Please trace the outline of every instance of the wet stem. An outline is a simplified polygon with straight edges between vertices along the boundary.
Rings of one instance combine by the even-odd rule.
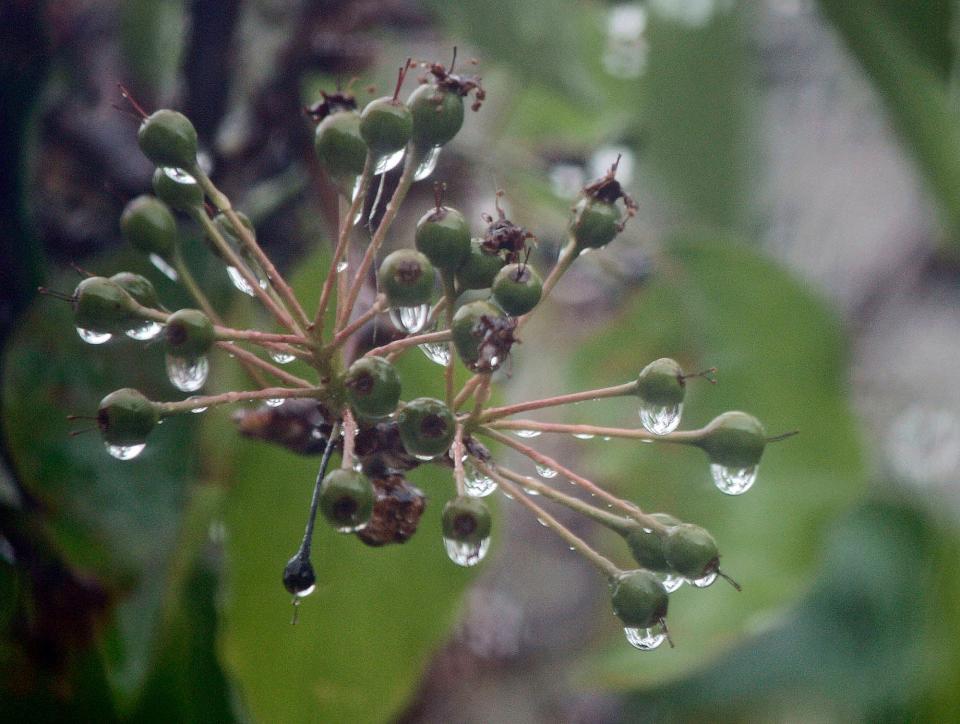
[[[327,391],[325,387],[290,388],[286,387],[269,387],[260,390],[246,391],[232,391],[216,395],[202,396],[195,396],[182,401],[157,403],[162,416],[166,416],[190,411],[195,409],[256,400],[298,398],[317,398]]]

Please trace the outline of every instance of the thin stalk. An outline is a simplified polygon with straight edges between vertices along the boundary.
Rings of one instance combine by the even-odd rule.
[[[484,406],[489,399],[490,395],[490,381],[491,377],[490,373],[486,373],[481,376],[481,382],[476,386],[476,390],[474,396],[475,401],[473,409],[465,421],[464,426],[471,430],[475,426],[482,415]]]
[[[498,420],[488,423],[489,427],[504,430],[530,430],[542,432],[557,433],[577,435],[588,435],[617,438],[684,444],[695,444],[700,441],[708,429],[677,431],[663,435],[657,435],[641,429],[618,428],[580,424],[546,423],[532,420],[522,419],[519,420]]]
[[[356,422],[351,411],[348,408],[343,411],[343,453],[341,467],[352,470],[354,462],[355,438],[357,427]]]
[[[448,345],[448,358],[445,368],[445,379],[446,401],[447,405],[452,407],[454,399],[454,367],[456,359],[456,350],[452,338]],[[446,302],[447,322],[448,329],[452,330],[454,311],[454,304],[456,295],[455,282],[451,273],[441,272],[444,289],[444,298]]]
[[[495,408],[488,409],[481,417],[482,423],[519,413],[534,410],[582,402],[629,395],[634,393],[636,389],[636,382],[631,382],[620,385],[572,393]]]
[[[229,342],[216,342],[219,348],[234,356],[243,363],[256,367],[285,382],[292,385],[305,388],[312,388],[313,384],[276,366],[254,354]]]
[[[384,356],[392,355],[421,344],[445,342],[451,340],[451,333],[448,329],[443,331],[427,333],[403,338],[370,350],[364,356]]]
[[[180,401],[156,403],[162,416],[166,416],[191,411],[195,409],[255,400],[317,397],[327,390],[323,387],[294,388],[282,387],[271,387],[259,390],[249,391],[234,391],[208,396],[197,396]]]
[[[452,450],[454,461],[454,476],[457,493],[460,497],[466,494],[465,475],[463,460],[464,455],[463,430],[463,425],[457,424]]]
[[[353,333],[354,333],[370,320],[386,309],[387,301],[385,295],[379,294],[374,303],[368,310],[359,316],[335,335],[329,348],[333,349],[337,348],[347,341]]]
[[[312,341],[298,335],[272,333],[253,330],[247,330],[237,329],[215,325],[214,330],[218,339],[223,341],[242,340],[256,344],[273,343],[290,344],[307,346],[312,344]]]
[[[312,538],[319,506],[320,490],[330,459],[334,446],[334,441],[339,432],[340,424],[334,422],[327,440],[312,495],[308,518],[303,539],[296,555],[303,560],[309,560],[312,543]]]
[[[461,407],[469,398],[477,386],[481,383],[483,376],[482,374],[478,373],[465,382],[459,393],[457,395],[454,400],[453,409],[455,411]]]

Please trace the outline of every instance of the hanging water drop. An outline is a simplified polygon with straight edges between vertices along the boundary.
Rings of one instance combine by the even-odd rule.
[[[201,406],[199,407],[194,407],[189,411],[194,414],[199,414],[205,412],[208,408],[208,406]],[[195,396],[190,396],[192,397],[188,397],[186,401],[189,402],[199,399]]]
[[[713,572],[695,580],[690,580],[690,583],[697,588],[706,588],[713,584],[717,578],[717,573]]]
[[[538,437],[542,434],[541,431],[533,430],[517,430],[513,432],[517,436],[521,438],[530,439]]]
[[[162,327],[159,323],[152,321],[146,321],[139,325],[125,331],[126,335],[132,339],[139,341],[146,341],[154,338],[161,332]]]
[[[524,487],[523,489],[526,494],[530,496],[539,496],[540,492],[534,488]]]
[[[664,435],[674,431],[679,425],[683,408],[683,403],[668,406],[652,405],[642,403],[639,409],[639,414],[643,427],[648,431],[656,435]]]
[[[538,464],[535,465],[538,474],[542,477],[546,479],[552,479],[556,477],[558,473],[554,469],[544,465]]]
[[[497,483],[490,477],[486,475],[469,462],[464,462],[464,483],[465,493],[472,497],[485,497],[493,493],[497,488]]]
[[[284,402],[284,398],[270,398],[265,400],[265,404],[270,407],[277,407],[281,406]]]
[[[125,461],[133,459],[140,455],[145,448],[145,443],[130,445],[115,445],[105,442],[105,446],[108,453],[116,459]]]
[[[100,333],[79,327],[77,327],[76,330],[81,339],[88,344],[97,345],[104,344],[112,339],[112,335],[109,333]]]
[[[274,362],[281,365],[285,365],[291,363],[296,359],[295,355],[280,351],[274,350],[270,350],[269,355]]]
[[[237,290],[251,297],[255,296],[253,289],[237,268],[233,266],[228,265],[226,269],[229,279]]]
[[[429,305],[424,304],[422,305],[407,307],[392,307],[389,311],[390,318],[395,327],[401,331],[406,333],[413,334],[420,332],[426,324],[429,314]]]
[[[209,371],[209,363],[206,356],[200,356],[196,358],[184,358],[166,354],[166,367],[167,375],[172,385],[183,392],[194,392],[202,388],[206,381]]]
[[[574,437],[581,440],[589,440],[594,438],[595,436],[594,434],[586,433],[574,433],[573,436]]]
[[[758,470],[757,465],[741,468],[733,468],[714,463],[709,466],[716,487],[722,492],[729,495],[739,495],[748,491],[756,481]]]
[[[163,274],[169,279],[174,282],[179,281],[179,276],[176,270],[162,257],[155,253],[149,253],[148,258],[155,268]]]
[[[425,462],[433,461],[437,457],[432,455],[426,455],[414,454],[414,457],[418,460]]]
[[[345,260],[342,260],[337,263],[336,268],[336,273],[342,273],[349,268],[349,262]]]
[[[418,165],[415,170],[414,175],[414,181],[421,181],[429,177],[435,170],[440,153],[441,147],[435,146],[425,152],[420,160]]]
[[[438,365],[445,366],[449,363],[450,357],[448,345],[444,343],[425,343],[418,346],[419,348],[427,358]]]
[[[374,171],[374,175],[381,175],[397,167],[403,159],[405,154],[405,148],[398,149],[398,151],[381,156],[377,159]]]
[[[467,567],[471,567],[476,565],[482,561],[489,549],[491,538],[489,537],[483,539],[478,542],[463,542],[443,537],[443,541],[446,552],[451,561],[460,566]]]
[[[661,645],[666,639],[666,635],[660,626],[656,628],[625,627],[624,632],[627,640],[631,645],[639,650],[647,651],[655,649]]]
[[[685,580],[683,577],[668,573],[658,574],[658,576],[667,593],[672,593],[680,588],[684,584]]]

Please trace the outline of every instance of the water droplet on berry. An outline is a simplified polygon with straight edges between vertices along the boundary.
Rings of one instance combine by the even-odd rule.
[[[541,431],[533,430],[516,430],[514,433],[517,437],[529,439],[539,437],[542,433]]]
[[[105,442],[105,446],[108,453],[113,457],[119,460],[131,460],[137,457],[145,448],[145,443],[125,446],[123,445],[115,445]]]
[[[390,319],[397,329],[403,332],[413,334],[420,332],[424,327],[427,321],[429,314],[429,305],[425,304],[409,307],[394,307],[389,310]]]
[[[683,408],[683,403],[667,406],[653,405],[642,403],[639,409],[639,414],[643,427],[648,431],[656,435],[664,435],[673,431],[679,426]]]
[[[146,341],[154,338],[161,332],[162,327],[159,323],[152,321],[146,321],[141,324],[125,331],[126,335],[132,339],[139,341]]]
[[[663,574],[658,574],[658,577],[663,585],[667,593],[672,593],[680,588],[684,584],[685,580],[683,577],[668,573]]]
[[[706,588],[713,584],[717,578],[717,573],[714,572],[695,580],[690,580],[690,584],[698,588]]]
[[[464,462],[464,485],[466,494],[472,497],[485,497],[493,493],[497,488],[497,483],[491,478],[483,473],[472,464],[468,462]]]
[[[589,440],[594,438],[595,436],[594,434],[586,433],[574,433],[573,436],[574,437],[581,440]]]
[[[291,363],[296,359],[295,355],[284,352],[274,350],[269,352],[269,355],[274,362],[281,365],[285,365]]]
[[[490,537],[485,538],[477,542],[464,542],[458,541],[444,537],[443,541],[446,552],[451,561],[460,566],[467,567],[475,566],[483,560],[489,548],[491,539]]]
[[[733,468],[717,464],[710,464],[710,470],[716,487],[722,492],[729,495],[739,495],[748,491],[756,481],[758,470],[758,465],[741,468]]]
[[[427,358],[438,365],[445,366],[449,363],[450,357],[448,345],[444,343],[425,343],[418,346],[419,348]]]
[[[156,253],[151,253],[147,256],[152,265],[165,276],[173,282],[177,282],[179,278],[177,271],[164,259]]]
[[[640,650],[646,651],[655,649],[661,645],[666,639],[666,634],[659,625],[655,628],[624,627],[624,631],[627,641],[634,647]]]
[[[441,149],[441,146],[435,146],[425,152],[414,172],[414,181],[421,181],[429,177],[435,170]]]
[[[106,343],[112,339],[112,335],[109,333],[100,333],[79,327],[77,327],[76,330],[81,339],[88,344],[97,345]]]
[[[536,464],[536,469],[538,474],[542,477],[546,479],[551,479],[556,477],[558,473],[554,469],[544,465]]]
[[[284,402],[284,398],[270,398],[265,400],[265,405],[272,407],[277,407],[281,406]]]
[[[374,175],[381,175],[391,170],[399,165],[403,159],[405,154],[405,148],[402,148],[395,152],[386,154],[378,158],[374,170]]]
[[[194,392],[202,388],[206,381],[209,371],[209,363],[206,356],[200,356],[196,358],[182,358],[167,353],[166,358],[166,369],[168,378],[173,386],[184,392]]]

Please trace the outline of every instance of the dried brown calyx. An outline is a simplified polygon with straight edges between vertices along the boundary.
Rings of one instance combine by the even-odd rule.
[[[377,547],[390,544],[402,544],[409,540],[416,532],[427,501],[422,491],[409,483],[401,474],[382,476],[371,479],[376,495],[376,499],[371,517],[367,525],[356,534],[361,541],[370,546]]]

